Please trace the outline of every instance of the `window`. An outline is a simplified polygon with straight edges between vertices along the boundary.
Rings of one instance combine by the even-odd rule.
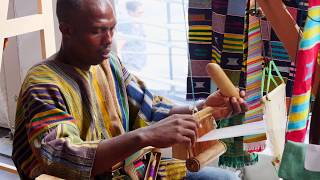
[[[178,103],[185,101],[186,91],[186,83],[188,68],[188,52],[186,34],[187,7],[188,2],[185,0],[150,0],[146,1],[132,0],[117,0],[115,3],[117,18],[118,19],[117,32],[115,38],[118,54],[122,61],[129,70],[143,80],[151,91],[157,94],[168,97]],[[183,10],[183,5],[185,6]]]

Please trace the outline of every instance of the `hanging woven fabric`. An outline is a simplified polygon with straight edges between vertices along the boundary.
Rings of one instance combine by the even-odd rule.
[[[263,110],[261,102],[262,95],[261,91],[262,81],[261,83],[262,77],[262,65],[263,61],[262,52],[263,51],[260,22],[260,18],[255,16],[256,15],[257,14],[253,14],[254,16],[248,15],[249,20],[248,27],[248,56],[245,62],[246,64],[246,102],[248,103],[249,109],[245,115],[245,119],[243,123],[249,123],[258,121],[262,121],[263,117]],[[264,150],[265,146],[266,134],[258,134],[250,136],[244,136],[244,147],[246,151],[253,152],[259,152]]]
[[[299,50],[297,56],[297,67],[295,79],[294,84],[293,95],[290,109],[287,139],[298,142],[303,142],[305,137],[309,115],[310,102],[312,81],[313,77],[313,73],[317,62],[320,38],[320,1],[316,0],[309,0],[309,4],[308,17],[305,26],[302,40],[300,41]]]
[[[194,0],[189,0],[189,12],[188,16],[189,30],[189,35],[188,39],[189,45],[188,44],[189,49],[190,59],[188,72],[187,87],[187,99],[192,100],[198,99],[205,98],[210,94],[210,85],[211,79],[206,73],[205,69],[207,64],[211,62],[212,23],[211,0],[202,1]]]
[[[211,1],[205,1],[189,0],[189,43],[190,61],[191,59],[188,81],[188,90],[187,99],[193,99],[206,98],[210,93],[216,90],[216,86],[211,81],[205,71],[205,67],[211,60],[220,64],[234,84],[244,89],[245,85],[245,71],[243,61],[248,55],[244,55],[244,51],[247,51],[245,41],[244,29],[245,25],[246,0],[236,1],[215,0]],[[239,137],[224,141],[228,144],[229,151],[219,159],[220,165],[235,167],[242,167],[257,161],[257,156],[253,154],[249,154],[243,150],[243,137]],[[242,124],[245,115],[240,115],[226,120],[222,120],[220,125],[222,127]],[[207,42],[210,38],[210,43]]]
[[[241,89],[245,90],[246,82],[246,62],[248,55],[247,42],[248,38],[247,36],[248,20],[247,16],[248,2],[244,0],[240,2],[231,0],[227,1],[221,0],[215,0],[212,4],[213,17],[212,20],[214,25],[213,30],[213,35],[214,39],[212,43],[212,60],[220,65],[224,70],[233,83]],[[226,153],[219,158],[219,165],[237,168],[243,167],[247,165],[251,165],[257,162],[258,158],[256,154],[249,154],[244,149],[243,137],[234,137],[236,138],[223,139],[228,148]],[[218,123],[220,128],[242,124],[245,119],[245,115],[241,114],[231,118],[222,120]],[[216,90],[214,85],[212,87],[212,91]]]

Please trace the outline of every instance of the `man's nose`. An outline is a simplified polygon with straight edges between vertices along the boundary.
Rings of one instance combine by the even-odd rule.
[[[104,42],[107,44],[111,44],[112,42],[113,37],[113,33],[112,30],[110,30],[106,31],[106,33],[104,35]]]

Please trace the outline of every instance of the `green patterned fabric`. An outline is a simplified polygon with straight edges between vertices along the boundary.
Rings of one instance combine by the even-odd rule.
[[[219,166],[223,166],[235,168],[240,168],[246,166],[255,164],[258,160],[258,155],[254,153],[249,153],[243,150],[243,137],[238,137],[234,138],[225,139],[221,140],[227,145],[227,152],[221,156],[220,157],[219,162]],[[244,115],[238,115],[228,119],[222,120],[218,122],[219,128],[221,128],[235,125],[239,125],[242,124],[242,120],[244,119]]]
[[[307,144],[299,143],[291,141],[287,141],[285,147],[280,167],[279,172],[278,171],[279,176],[285,180],[319,180],[320,178],[320,172],[315,172],[309,171],[305,169],[305,158],[306,150],[308,145]]]

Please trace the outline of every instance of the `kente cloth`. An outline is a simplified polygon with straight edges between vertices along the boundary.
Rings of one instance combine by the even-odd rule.
[[[17,104],[15,131],[13,142],[13,159],[22,180],[33,179],[41,174],[48,174],[67,179],[90,179],[96,151],[98,145],[101,140],[111,138],[131,130],[148,125],[152,122],[160,120],[167,116],[172,106],[168,101],[161,97],[152,95],[143,83],[124,68],[116,56],[111,54],[110,58],[86,71],[56,60],[56,55],[49,59],[31,68],[28,72],[22,85]]]
[[[261,103],[262,93],[261,95],[262,77],[262,65],[263,61],[262,52],[262,39],[260,25],[260,21],[257,17],[249,15],[248,18],[249,19],[248,26],[248,42],[247,40],[248,48],[248,53],[247,51],[248,56],[245,61],[246,73],[246,95],[245,99],[248,104],[248,112],[245,113],[245,119],[243,123],[249,123],[263,120],[263,107]],[[257,152],[261,151],[265,149],[266,134],[264,133],[262,134],[258,134],[244,137],[244,149],[250,152]]]
[[[248,46],[244,45],[245,41],[248,35],[246,29],[244,16],[246,1],[244,0],[229,1],[215,0],[210,1],[200,1],[202,2],[192,1],[189,4],[189,23],[190,27],[197,24],[208,25],[208,18],[203,22],[203,17],[209,18],[210,14],[208,12],[211,2],[212,16],[212,61],[218,63],[225,71],[234,84],[243,89],[250,83],[247,82],[255,76],[248,78],[249,73],[247,73],[248,68],[246,63],[248,54],[245,50]],[[272,59],[280,70],[281,75],[285,81],[286,85],[287,106],[289,110],[293,88],[293,83],[296,69],[295,62],[291,61],[286,50],[268,21],[264,17],[261,20],[261,34],[263,42],[263,56],[268,59]],[[187,85],[187,99],[198,98],[206,98],[211,92],[216,90],[216,85],[211,82],[204,69],[209,61],[208,45],[204,45],[208,39],[204,42],[190,42],[191,71],[189,74]],[[307,0],[286,0],[282,2],[286,5],[288,11],[300,27],[303,28],[307,14],[307,10],[308,4]],[[250,141],[254,141],[255,137],[246,137],[245,149],[256,149],[256,151],[262,150],[264,145],[263,140],[265,135],[258,135],[259,136],[255,141],[253,147]],[[250,121],[250,118],[254,117],[255,113],[247,113],[245,121]],[[272,72],[276,80],[280,80],[275,71]],[[255,106],[253,101],[251,106]],[[258,107],[257,111],[260,111]]]
[[[311,86],[312,88],[313,73],[317,64],[317,60],[319,48],[320,36],[320,1],[314,0],[310,0],[309,3],[308,16],[305,25],[302,39],[300,41],[298,53],[297,57],[296,72],[294,84],[292,101],[290,107],[288,128],[287,137],[288,140],[299,142],[303,142],[305,137],[309,116],[310,108]]]
[[[243,60],[247,57],[247,50],[245,41],[245,20],[246,0],[227,1],[223,0],[213,0],[201,1],[191,0],[189,3],[189,48],[191,64],[191,71],[189,74],[187,84],[187,99],[193,99],[206,98],[209,94],[217,89],[215,84],[211,82],[210,78],[206,73],[205,68],[208,63],[213,62],[218,63],[224,70],[233,83],[243,89],[245,88],[245,68]],[[234,167],[242,167],[257,161],[257,156],[245,153],[243,149],[243,137],[227,140],[228,151],[220,157],[220,165],[224,165]],[[234,124],[233,120],[240,124],[244,118],[244,115],[240,115],[238,121],[233,118],[232,120],[222,120],[229,123],[223,123],[220,127],[226,127]],[[201,32],[206,34],[199,34],[196,40],[194,36],[194,28],[199,26],[206,29]],[[203,36],[208,36],[204,40]]]
[[[157,179],[163,180],[180,179],[185,179],[187,172],[186,166],[186,162],[182,160],[172,159],[162,159],[159,166]]]
[[[234,138],[222,139],[223,142],[227,145],[227,149],[226,153],[221,156],[220,156],[218,164],[223,167],[242,168],[242,167],[252,165],[258,162],[258,154],[254,153],[247,153],[249,152],[243,150],[244,148],[243,137],[236,137]],[[237,115],[231,118],[222,120],[217,122],[219,128],[242,124],[243,118],[244,120],[244,116],[242,113],[241,115]]]

